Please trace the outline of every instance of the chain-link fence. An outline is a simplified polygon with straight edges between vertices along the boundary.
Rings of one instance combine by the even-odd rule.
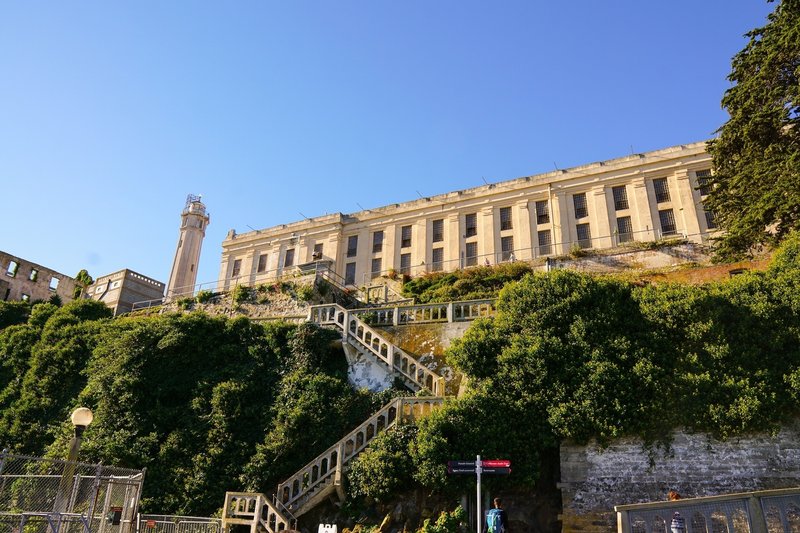
[[[132,533],[135,529],[138,506],[145,471],[10,454],[4,451],[0,455],[0,533]]]
[[[184,516],[162,515],[139,515],[138,533],[221,533],[221,519],[215,518]]]

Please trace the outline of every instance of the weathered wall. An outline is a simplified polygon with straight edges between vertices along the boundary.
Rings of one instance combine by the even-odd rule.
[[[612,272],[633,269],[654,269],[674,266],[687,263],[707,263],[710,259],[709,250],[705,246],[693,243],[666,245],[649,250],[618,248],[606,251],[593,251],[587,256],[576,258],[561,257],[550,260],[551,268],[565,268],[587,272]]]
[[[54,295],[58,295],[63,304],[71,301],[76,283],[73,278],[43,266],[4,252],[0,251],[0,300],[21,300],[26,299],[32,301],[40,300],[47,301]]]
[[[416,357],[425,366],[445,377],[447,395],[457,395],[463,377],[446,364],[444,357],[444,353],[454,339],[460,338],[469,327],[472,322],[457,322],[451,323],[444,322],[440,323],[418,324],[377,328],[385,335],[389,341],[398,346],[407,353]]]
[[[563,531],[604,532],[616,530],[616,520],[613,510],[614,505],[666,500],[668,490],[676,490],[686,498],[746,491],[800,486],[800,420],[783,428],[777,435],[759,434],[721,442],[706,435],[677,431],[668,450],[646,448],[641,440],[633,438],[620,439],[603,450],[595,442],[585,446],[566,444],[561,445],[561,478]]]

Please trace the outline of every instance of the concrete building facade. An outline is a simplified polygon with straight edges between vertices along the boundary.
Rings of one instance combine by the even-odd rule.
[[[201,250],[206,228],[210,222],[210,216],[206,210],[206,206],[201,202],[201,197],[189,194],[187,197],[185,206],[181,214],[181,224],[179,238],[170,276],[167,287],[167,299],[187,294],[191,296],[196,282],[197,272]]]
[[[712,214],[704,210],[701,202],[708,191],[704,186],[712,165],[703,141],[449,193],[349,214],[332,214],[242,234],[231,230],[223,243],[218,288],[226,290],[237,284],[257,284],[319,263],[330,267],[346,285],[365,285],[378,276],[394,273],[413,275],[502,262],[563,255],[582,249],[604,249],[675,237],[701,243],[717,229]]]
[[[85,296],[89,298],[103,302],[113,310],[115,316],[131,311],[134,303],[161,299],[164,295],[165,284],[128,269],[124,269],[98,278],[85,291]]]
[[[11,300],[24,301],[50,300],[56,294],[63,304],[72,300],[76,282],[74,278],[37,264],[7,253],[0,251],[0,298],[7,301]]]

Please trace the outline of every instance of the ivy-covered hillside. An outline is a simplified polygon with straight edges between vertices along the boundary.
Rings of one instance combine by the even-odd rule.
[[[260,325],[245,319],[213,318],[200,313],[112,319],[105,305],[92,301],[77,301],[60,308],[48,303],[31,306],[0,302],[0,319],[5,325],[0,334],[0,445],[16,453],[64,457],[72,428],[67,419],[74,406],[85,405],[93,409],[96,418],[85,434],[80,460],[147,470],[142,508],[146,512],[210,515],[222,506],[225,491],[247,489],[267,492],[383,404],[387,398],[355,390],[347,383],[345,358],[331,348],[332,333],[312,326]]]
[[[477,321],[448,351],[449,362],[470,379],[470,391],[414,426],[405,426],[379,436],[348,472],[348,488],[354,506],[360,501],[391,500],[413,486],[445,494],[462,494],[469,476],[454,481],[446,476],[446,461],[476,456],[512,459],[514,473],[500,481],[505,486],[534,487],[547,467],[557,463],[558,444],[565,439],[609,441],[623,435],[639,435],[655,443],[666,439],[674,426],[713,432],[722,437],[773,428],[800,413],[800,237],[794,235],[778,250],[769,269],[698,287],[673,284],[643,286],[619,278],[597,277],[561,270],[547,274],[524,272],[501,290],[495,317]],[[259,324],[244,318],[220,318],[198,313],[112,319],[105,306],[88,300],[67,305],[0,303],[0,445],[19,453],[64,456],[71,429],[67,414],[79,404],[92,408],[97,418],[86,434],[81,460],[148,469],[143,511],[208,515],[220,507],[225,490],[247,489],[267,492],[385,403],[389,397],[354,390],[347,381],[344,356],[331,344],[336,334],[307,325]]]
[[[446,490],[458,482],[462,491],[465,479],[448,478],[445,465],[448,460],[476,456],[512,459],[513,474],[501,484],[535,485],[543,466],[543,457],[557,457],[557,447],[563,439],[608,441],[623,435],[638,435],[654,443],[663,442],[674,427],[708,431],[724,438],[756,430],[770,430],[800,413],[800,235],[785,241],[767,272],[751,272],[723,282],[696,287],[671,284],[643,286],[615,278],[595,277],[564,270],[526,276],[501,290],[495,317],[478,321],[448,351],[449,362],[471,379],[472,391],[425,419],[414,432],[407,429],[374,442],[351,471],[351,493],[384,500],[413,479],[424,486]]]

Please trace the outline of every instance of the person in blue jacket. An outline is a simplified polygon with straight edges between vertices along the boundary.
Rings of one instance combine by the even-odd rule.
[[[502,500],[499,498],[493,498],[494,508],[488,511],[484,528],[484,533],[509,533],[508,520],[506,512],[502,507]]]

